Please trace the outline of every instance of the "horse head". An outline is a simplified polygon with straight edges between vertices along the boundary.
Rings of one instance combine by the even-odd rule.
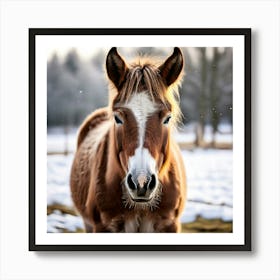
[[[169,150],[169,138],[172,127],[176,126],[181,114],[178,103],[178,86],[182,72],[183,66],[183,56],[181,50],[176,47],[171,55],[162,63],[157,63],[147,58],[138,59],[135,63],[129,64],[122,58],[115,47],[109,51],[106,61],[106,67],[107,73],[112,85],[110,104],[111,116],[114,123],[115,153],[124,174],[123,183],[123,197],[126,205],[130,207],[156,207],[160,199],[161,189],[160,177],[163,172],[165,166],[168,162]]]

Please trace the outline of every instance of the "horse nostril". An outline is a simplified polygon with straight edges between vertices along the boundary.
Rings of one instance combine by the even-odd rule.
[[[129,188],[133,190],[137,189],[136,188],[136,185],[132,179],[132,175],[130,173],[127,177],[127,183]]]
[[[153,190],[155,188],[156,184],[156,178],[154,174],[150,176],[152,177],[151,178],[148,184],[148,188],[151,190]]]

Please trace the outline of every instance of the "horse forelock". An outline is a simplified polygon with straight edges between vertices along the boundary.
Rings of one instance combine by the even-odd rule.
[[[147,57],[139,57],[134,62],[129,65],[129,69],[126,75],[126,77],[121,88],[118,92],[112,89],[110,96],[110,103],[112,108],[116,104],[126,104],[129,102],[133,95],[138,94],[145,92],[150,98],[152,102],[161,104],[172,111],[173,119],[173,123],[175,128],[181,120],[182,114],[179,105],[180,98],[178,89],[180,84],[180,79],[170,86],[166,87],[160,74],[159,67],[159,62],[158,62]]]

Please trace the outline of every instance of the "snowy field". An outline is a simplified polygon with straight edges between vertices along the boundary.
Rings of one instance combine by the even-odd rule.
[[[188,198],[185,209],[181,219],[182,223],[188,223],[193,221],[199,216],[206,219],[211,219],[218,218],[224,221],[232,221],[232,150],[218,150],[210,149],[206,150],[200,149],[195,149],[192,151],[182,151],[187,172]],[[48,206],[55,205],[64,205],[71,208],[73,207],[70,194],[69,185],[69,177],[73,154],[65,156],[63,155],[48,155],[47,166],[48,170],[47,172],[48,182],[47,186],[48,202]],[[83,224],[81,218],[70,214],[62,214],[61,210],[56,210],[47,216],[48,232],[63,232],[65,229],[69,232],[74,232],[78,229],[83,229]],[[53,141],[52,137],[48,138],[48,144]]]

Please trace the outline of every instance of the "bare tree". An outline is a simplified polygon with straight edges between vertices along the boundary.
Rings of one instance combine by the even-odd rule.
[[[204,137],[206,119],[207,97],[207,91],[206,93],[207,87],[207,68],[208,66],[206,54],[206,48],[202,47],[200,48],[198,48],[198,49],[200,53],[200,89],[198,99],[197,109],[198,115],[198,120],[196,128],[196,137],[195,144],[198,146],[202,146]]]
[[[217,47],[216,46],[213,50],[212,67],[210,84],[209,89],[210,87],[210,109],[211,107],[210,121],[212,129],[212,146],[216,145],[215,144],[215,137],[218,130],[218,127],[220,119],[219,105],[220,97],[220,93],[218,87],[219,66],[220,55]]]

